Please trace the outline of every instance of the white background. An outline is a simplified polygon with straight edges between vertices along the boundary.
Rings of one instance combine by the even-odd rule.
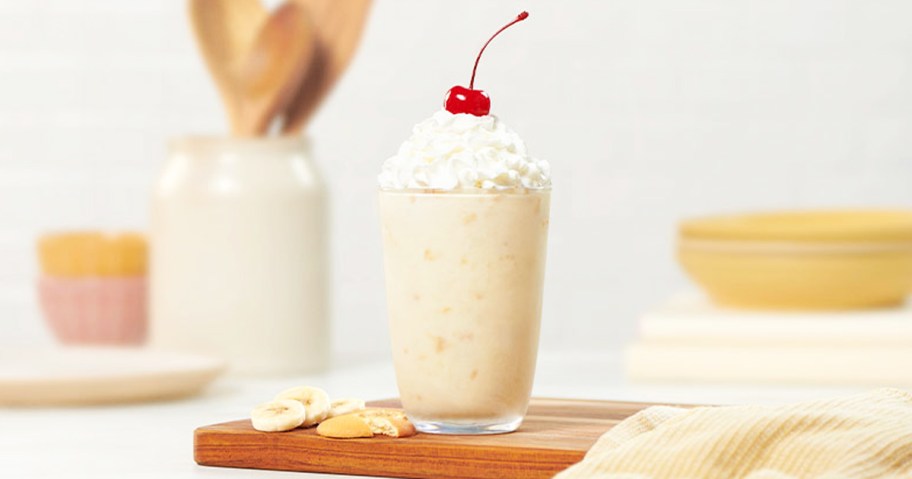
[[[378,230],[374,199],[375,173],[417,122],[435,112],[450,86],[467,83],[474,55],[487,36],[524,8],[532,17],[494,42],[480,65],[477,85],[491,93],[494,111],[525,138],[534,155],[551,161],[555,186],[542,344],[548,350],[615,348],[632,337],[637,314],[686,284],[672,257],[674,226],[681,217],[723,211],[839,205],[912,205],[912,3],[906,1],[824,0],[592,0],[484,1],[377,0],[360,51],[351,68],[310,128],[320,166],[333,191],[334,345],[339,353],[383,354],[387,349]],[[165,156],[166,139],[180,134],[226,132],[221,106],[192,41],[182,0],[0,0],[0,345],[48,341],[34,301],[34,238],[44,230],[66,228],[146,228],[149,190]]]

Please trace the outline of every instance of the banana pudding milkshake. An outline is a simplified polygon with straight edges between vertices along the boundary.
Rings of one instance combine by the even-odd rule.
[[[538,343],[549,204],[549,192],[519,189],[512,191],[494,190],[487,192],[452,191],[444,192],[419,192],[384,190],[379,194],[384,240],[388,307],[397,380],[403,406],[416,426],[422,431],[469,432],[475,429],[500,433],[516,429],[526,411],[533,380]]]
[[[547,163],[530,157],[521,138],[496,117],[489,114],[490,99],[471,87],[453,87],[445,103],[446,108],[416,126],[397,154],[386,161],[379,177],[379,200],[384,248],[388,309],[397,382],[404,409],[419,431],[450,434],[480,434],[509,432],[518,428],[526,411],[532,386],[538,346],[550,198],[550,177]],[[525,12],[512,23],[527,18]]]

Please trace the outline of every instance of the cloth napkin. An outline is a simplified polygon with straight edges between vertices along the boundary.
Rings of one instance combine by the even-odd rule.
[[[661,406],[650,407],[623,421],[600,438],[581,462],[558,474],[554,479],[638,479],[689,478],[712,479],[815,479],[912,478],[912,393],[894,389],[880,389],[868,393],[837,399],[799,403],[776,407],[753,406],[703,407],[690,409]]]

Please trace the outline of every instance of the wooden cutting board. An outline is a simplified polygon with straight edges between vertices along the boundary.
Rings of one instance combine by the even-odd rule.
[[[622,420],[653,404],[622,402],[533,398],[523,425],[518,431],[510,434],[479,436],[451,436],[420,434],[409,438],[329,439],[318,436],[313,428],[280,433],[265,433],[254,430],[247,419],[197,428],[194,438],[194,458],[199,465],[408,478],[523,479],[550,478],[556,473],[581,460],[586,452],[602,434]],[[374,401],[371,406],[399,407],[398,400]]]

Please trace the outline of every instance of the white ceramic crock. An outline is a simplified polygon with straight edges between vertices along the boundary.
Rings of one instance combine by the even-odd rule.
[[[154,190],[151,222],[150,293],[150,345],[157,348],[218,355],[227,359],[233,372],[255,374],[296,374],[324,369],[328,361],[329,336],[327,275],[328,271],[327,204],[325,188],[312,162],[306,140],[294,138],[239,139],[198,137],[180,139],[171,143],[170,156]]]

